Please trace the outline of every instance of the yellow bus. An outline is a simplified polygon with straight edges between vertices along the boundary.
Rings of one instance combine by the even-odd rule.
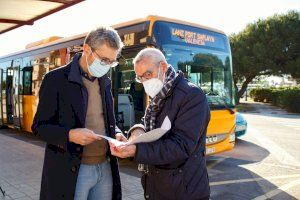
[[[228,39],[222,31],[192,23],[156,16],[147,17],[111,26],[117,30],[125,45],[117,67],[109,72],[113,83],[112,89],[115,101],[115,109],[118,126],[125,130],[137,122],[142,116],[149,100],[141,84],[136,82],[132,61],[138,51],[146,47],[154,47],[162,50],[168,62],[177,70],[181,70],[187,79],[200,87],[206,94],[211,110],[211,118],[208,129],[206,144],[206,154],[214,154],[234,148],[235,138],[234,132],[235,126],[235,106],[233,89],[231,53]],[[0,125],[31,132],[30,128],[32,123],[38,101],[38,93],[43,77],[48,71],[64,65],[70,61],[77,52],[81,52],[83,43],[86,33],[66,38],[55,36],[27,45],[25,50],[1,57],[0,58]]]

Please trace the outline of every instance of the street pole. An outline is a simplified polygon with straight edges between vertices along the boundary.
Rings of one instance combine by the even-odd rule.
[[[247,94],[248,88],[247,86],[246,90],[245,101],[247,101],[247,96],[248,92]]]

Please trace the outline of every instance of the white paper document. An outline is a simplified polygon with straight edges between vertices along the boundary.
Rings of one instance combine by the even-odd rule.
[[[166,116],[162,124],[161,128],[154,129],[139,136],[135,138],[135,139],[128,142],[122,142],[110,137],[105,136],[101,135],[98,135],[99,139],[105,139],[110,142],[114,144],[115,146],[128,145],[139,143],[143,143],[152,142],[157,140],[162,137],[165,133],[171,129],[171,123],[168,117],[169,116]]]
[[[97,137],[100,139],[98,140],[102,139],[106,139],[107,141],[112,143],[116,146],[120,146],[126,144],[126,142],[119,141],[113,138],[106,136],[101,135],[97,135]]]

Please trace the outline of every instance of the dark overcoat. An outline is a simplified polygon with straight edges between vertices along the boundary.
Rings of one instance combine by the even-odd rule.
[[[146,199],[157,200],[192,200],[209,199],[210,191],[208,175],[206,166],[205,153],[206,132],[210,117],[210,111],[206,97],[203,91],[199,88],[185,79],[182,73],[179,73],[171,90],[167,96],[162,110],[157,113],[156,123],[156,127],[160,127],[166,116],[168,116],[171,122],[171,130],[166,133],[162,138],[154,142],[137,144],[137,149],[135,157],[136,162],[149,165],[149,172],[144,174],[142,178],[142,182]]]
[[[87,108],[87,91],[83,84],[80,71],[79,60],[80,55],[78,53],[69,64],[49,72],[45,76],[39,91],[39,102],[32,126],[32,132],[46,142],[40,197],[41,200],[46,200],[73,199],[75,191],[78,172],[80,166],[83,146],[70,142],[68,135],[70,129],[85,127],[85,119]],[[98,79],[100,85],[100,89],[102,100],[106,132],[110,137],[114,137],[118,129],[115,124],[115,119],[113,107],[113,99],[111,91],[111,81],[106,75]],[[121,199],[121,186],[117,158],[113,156],[108,151],[108,160],[110,161],[113,178],[113,200]]]

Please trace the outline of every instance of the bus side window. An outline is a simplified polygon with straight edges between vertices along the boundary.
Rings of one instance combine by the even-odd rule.
[[[23,70],[23,95],[32,95],[32,67],[25,67]]]

